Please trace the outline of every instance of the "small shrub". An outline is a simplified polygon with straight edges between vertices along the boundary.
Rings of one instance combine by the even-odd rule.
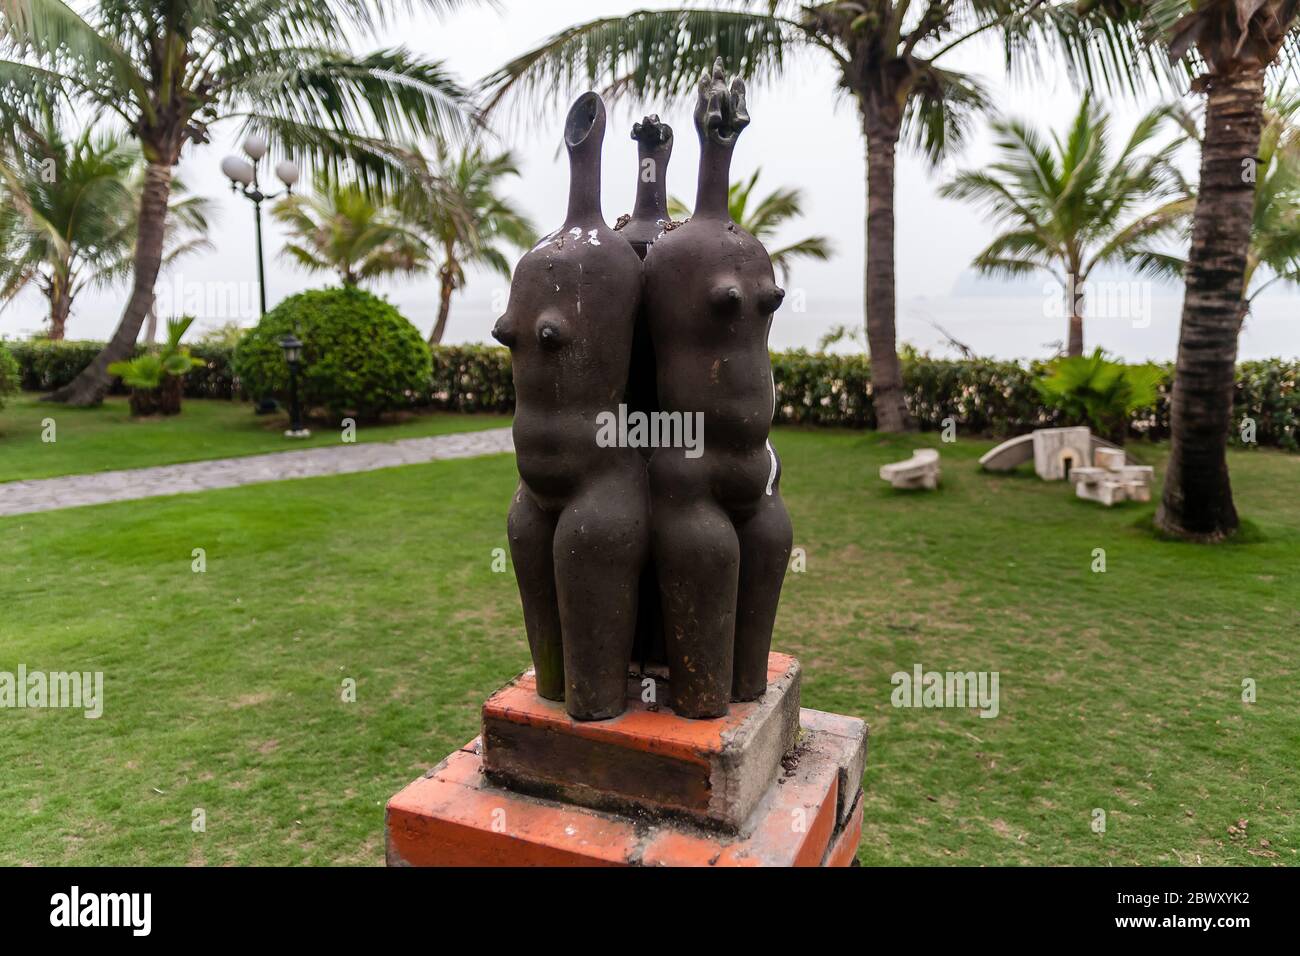
[[[189,349],[180,344],[180,340],[194,321],[193,317],[168,319],[168,340],[157,350],[152,350],[128,360],[115,362],[108,366],[109,373],[120,377],[123,383],[131,389],[130,406],[132,416],[141,417],[157,414],[173,415],[180,414],[183,380],[196,366],[202,366],[204,362],[191,356]]]
[[[303,341],[303,360],[299,372],[299,395],[305,408],[323,408],[335,419],[347,414],[370,419],[386,411],[419,404],[428,388],[431,368],[430,352],[419,331],[389,303],[358,288],[339,288],[303,292],[283,301],[241,339],[234,356],[235,369],[244,390],[251,395],[272,395],[287,401],[289,390],[289,372],[279,340],[291,333]]]
[[[1034,383],[1044,402],[1062,413],[1066,425],[1088,425],[1095,434],[1122,443],[1134,412],[1154,406],[1157,398],[1159,386],[1165,375],[1164,370],[1155,365],[1127,365],[1108,360],[1100,348],[1091,355],[1057,359],[1047,367],[1046,374]]]

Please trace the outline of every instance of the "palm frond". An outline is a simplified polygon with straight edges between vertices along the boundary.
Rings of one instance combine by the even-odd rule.
[[[752,82],[771,78],[783,72],[790,49],[805,45],[807,37],[794,22],[772,15],[732,10],[684,9],[636,12],[624,17],[607,17],[580,24],[553,35],[537,47],[518,56],[485,78],[479,86],[485,98],[485,111],[498,110],[509,100],[517,111],[545,96],[566,96],[583,88],[608,88],[643,103],[681,95],[692,90],[702,72],[710,70],[715,59],[721,56],[728,69]]]

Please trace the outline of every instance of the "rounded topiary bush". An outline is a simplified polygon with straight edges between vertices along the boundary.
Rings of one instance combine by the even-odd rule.
[[[234,355],[234,368],[246,393],[255,398],[272,395],[286,402],[289,394],[289,372],[279,340],[292,332],[303,342],[303,355],[299,373],[299,393],[304,409],[321,408],[336,418],[347,413],[370,419],[385,411],[410,406],[427,390],[431,371],[431,354],[420,332],[388,302],[359,289],[347,287],[304,292],[287,299],[263,317],[241,340]]]

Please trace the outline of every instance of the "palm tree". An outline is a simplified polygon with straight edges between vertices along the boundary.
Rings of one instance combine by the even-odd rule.
[[[576,84],[598,85],[645,100],[686,94],[719,56],[746,79],[770,80],[783,74],[799,50],[828,56],[838,72],[838,91],[850,95],[858,109],[866,151],[866,210],[865,319],[871,358],[873,402],[881,431],[901,431],[913,426],[905,405],[895,331],[894,203],[895,152],[900,140],[916,147],[934,163],[962,141],[973,113],[988,105],[986,92],[972,77],[940,65],[972,39],[991,30],[1002,29],[1010,52],[1019,52],[1039,22],[1021,15],[1042,7],[1041,0],[926,0],[920,3],[867,0],[808,3],[797,0],[768,0],[762,13],[743,10],[662,10],[598,19],[566,29],[501,67],[484,81],[490,110],[511,93],[553,95],[568,94]],[[1074,19],[1068,15],[1061,20],[1062,30]]]
[[[1068,328],[1066,355],[1083,356],[1083,318],[1087,282],[1096,266],[1160,254],[1150,244],[1178,230],[1192,205],[1171,159],[1181,141],[1173,140],[1154,152],[1143,152],[1166,118],[1167,110],[1149,112],[1136,126],[1116,156],[1111,141],[1110,119],[1085,96],[1065,137],[1052,134],[1049,141],[1022,120],[994,121],[999,159],[984,170],[963,172],[940,189],[940,195],[978,203],[1009,227],[976,256],[972,265],[983,274],[1022,276],[1046,270],[1064,290]]]
[[[347,160],[369,184],[389,183],[402,178],[414,155],[401,144],[422,136],[451,133],[466,126],[470,112],[467,95],[438,62],[423,60],[400,48],[356,56],[340,44],[350,32],[373,34],[393,5],[374,0],[99,0],[73,8],[61,0],[1,0],[0,5],[0,103],[12,103],[50,89],[97,112],[115,115],[138,141],[147,163],[135,253],[133,288],[118,326],[108,345],[79,377],[50,398],[76,404],[98,403],[109,382],[108,365],[130,354],[150,306],[163,254],[164,228],[173,170],[187,143],[205,144],[214,124],[232,118],[268,136],[285,154],[334,169]],[[439,14],[461,5],[457,0],[410,0]]]
[[[428,264],[427,250],[421,239],[404,224],[396,208],[372,197],[355,184],[342,185],[330,183],[313,195],[287,196],[274,206],[273,216],[286,227],[295,240],[286,244],[282,254],[310,271],[337,273],[343,285],[352,286],[388,275],[414,273]]]
[[[1293,61],[1297,53],[1296,23],[1300,0],[1150,0],[1141,6],[1147,28],[1154,26],[1167,41],[1170,61],[1189,60],[1197,73],[1193,89],[1206,95],[1200,174],[1185,276],[1185,292],[1171,406],[1171,449],[1156,525],[1166,533],[1195,540],[1216,541],[1232,535],[1239,526],[1226,458],[1227,435],[1231,426],[1238,342],[1256,206],[1256,176],[1264,115],[1265,74],[1286,47]]]
[[[100,135],[91,127],[69,140],[60,114],[46,107],[39,116],[19,124],[19,136],[0,152],[0,231],[9,252],[0,264],[0,297],[9,302],[28,286],[38,287],[49,303],[49,339],[62,340],[77,295],[88,286],[106,286],[130,274],[139,196],[142,183],[140,150],[128,137],[113,133]],[[171,261],[206,244],[200,236],[188,237],[186,231],[206,232],[207,201],[184,194],[184,186],[174,183],[175,198],[170,205],[168,233],[170,242],[165,243],[165,260]]]
[[[509,151],[490,157],[478,145],[465,147],[456,154],[440,148],[432,181],[440,186],[431,190],[426,182],[407,192],[404,203],[406,214],[441,259],[439,313],[428,340],[431,345],[440,343],[445,333],[453,292],[464,287],[466,280],[464,269],[466,264],[480,264],[509,279],[512,265],[500,245],[502,241],[513,247],[527,249],[536,241],[536,231],[526,215],[500,193],[503,180],[519,174],[516,158]]]
[[[34,124],[24,124],[18,138],[5,144],[0,153],[0,234],[4,234],[7,252],[0,266],[0,297],[9,302],[26,288],[37,287],[49,303],[49,339],[62,340],[74,300],[92,276],[113,253],[132,201],[127,182],[140,156],[126,137],[109,135],[97,136],[89,129],[70,140],[53,111],[47,108]]]
[[[728,191],[728,206],[731,219],[744,230],[761,241],[771,242],[784,224],[803,215],[803,194],[798,188],[779,188],[762,197],[751,208],[751,200],[761,171],[759,167],[748,180],[731,184]],[[813,235],[768,251],[772,262],[781,272],[783,281],[788,282],[792,261],[798,258],[808,258],[826,262],[833,253],[833,247],[827,236]],[[690,209],[681,199],[674,197],[669,200],[669,215],[675,219],[685,220],[690,214]]]

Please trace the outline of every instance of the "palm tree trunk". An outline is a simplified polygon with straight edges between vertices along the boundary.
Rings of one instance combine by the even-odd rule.
[[[65,339],[67,321],[70,315],[72,300],[65,283],[56,279],[49,288],[50,314],[50,323],[49,340],[60,341]]]
[[[1086,277],[1081,271],[1077,263],[1069,263],[1069,271],[1067,275],[1066,307],[1069,318],[1066,342],[1066,357],[1082,357],[1084,344],[1083,337],[1084,289]]]
[[[866,144],[866,200],[865,237],[866,255],[864,299],[873,402],[878,430],[884,432],[905,432],[915,427],[904,401],[901,365],[896,351],[894,233],[895,153],[900,130],[897,125],[871,122],[864,117],[863,125]]]
[[[134,279],[132,292],[115,333],[107,345],[73,381],[48,396],[48,400],[79,406],[95,405],[100,403],[112,380],[106,369],[111,363],[128,358],[132,353],[144,319],[154,302],[154,287],[161,265],[165,224],[172,177],[171,164],[150,162],[145,170],[134,262]]]
[[[449,313],[452,294],[454,290],[454,277],[444,270],[441,277],[440,290],[440,305],[437,319],[428,340],[429,346],[440,344],[444,335]]]
[[[1067,357],[1074,357],[1082,356],[1084,348],[1083,331],[1083,316],[1080,309],[1074,309],[1070,317],[1068,332]]]
[[[1227,436],[1231,424],[1238,336],[1241,327],[1244,277],[1253,219],[1255,177],[1246,175],[1245,164],[1257,156],[1262,120],[1264,71],[1244,70],[1226,75],[1212,74],[1209,78],[1199,193],[1195,210],[1171,408],[1172,443],[1162,501],[1156,517],[1157,527],[1178,536],[1207,541],[1221,540],[1235,531],[1239,522],[1233,501],[1226,455]]]
[[[156,302],[151,304],[148,313],[144,337],[145,342],[152,345],[156,342],[157,330],[157,317]]]

